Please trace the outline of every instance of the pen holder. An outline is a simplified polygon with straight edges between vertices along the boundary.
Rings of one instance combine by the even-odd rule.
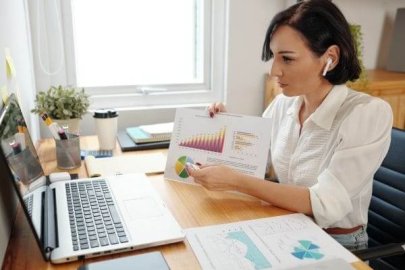
[[[11,168],[14,173],[21,182],[25,185],[29,184],[43,174],[42,168],[38,158],[34,155],[32,151],[28,147],[19,153],[11,155],[7,158]]]
[[[80,137],[75,134],[67,134],[68,139],[64,140],[55,140],[56,146],[56,153],[57,167],[61,169],[67,170],[77,168],[81,166],[80,149]]]

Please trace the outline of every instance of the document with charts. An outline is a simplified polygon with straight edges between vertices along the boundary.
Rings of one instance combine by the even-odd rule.
[[[223,113],[215,115],[215,118],[210,118],[207,111],[194,109],[181,108],[176,110],[175,122],[171,139],[165,171],[165,179],[177,180],[186,183],[194,183],[193,179],[188,174],[186,167],[186,163],[217,164],[223,164],[246,174],[263,178],[265,173],[270,143],[270,119],[266,118]]]
[[[302,214],[287,215],[239,222],[217,225],[186,229],[186,236],[202,268],[206,270],[223,269],[241,270],[270,269],[288,269],[308,265],[316,265],[325,261],[340,258],[349,263],[359,260],[319,227],[309,218]],[[314,267],[311,269],[320,269]]]

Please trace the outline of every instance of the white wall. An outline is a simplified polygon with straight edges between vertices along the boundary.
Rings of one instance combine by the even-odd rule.
[[[24,0],[0,0],[0,87],[6,84],[6,76],[5,65],[4,48],[9,48],[14,61],[18,83],[22,98],[21,103],[28,126],[36,139],[39,136],[38,127],[35,120],[31,119],[29,111],[33,104],[33,98],[35,90],[34,83],[34,79],[32,69],[32,62],[29,30],[27,28],[27,22],[25,14]],[[15,196],[8,179],[0,179],[0,264],[2,264],[4,253],[8,243],[12,222],[15,216],[16,202]]]
[[[279,1],[257,0],[253,1],[239,0],[230,0],[229,19],[228,63],[228,71],[226,100],[228,111],[253,115],[260,115],[263,111],[263,102],[264,74],[269,71],[270,65],[262,62],[261,57],[262,47],[267,28],[271,20],[276,13],[285,8],[285,1]]]

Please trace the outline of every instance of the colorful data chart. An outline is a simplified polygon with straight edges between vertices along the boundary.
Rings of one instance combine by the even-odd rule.
[[[179,145],[185,147],[202,150],[220,153],[224,152],[223,151],[224,143],[225,139],[225,135],[226,129],[222,128],[219,132],[211,134],[201,134],[195,135],[180,142]]]
[[[186,164],[189,163],[194,164],[194,161],[189,157],[185,156],[181,156],[181,157],[177,159],[175,166],[175,170],[178,176],[182,178],[188,178],[189,176],[189,175],[186,169]]]
[[[308,259],[320,260],[320,259],[324,257],[324,255],[319,251],[320,247],[317,245],[308,240],[299,240],[299,245],[296,247],[294,247],[294,252],[291,253],[292,255],[301,260]]]
[[[239,246],[239,249],[244,251],[244,257],[251,262],[255,269],[259,270],[262,269],[267,269],[271,267],[272,266],[271,264],[257,247],[247,234],[242,230],[238,231],[229,232],[226,237],[228,239],[232,239],[238,241],[243,244],[244,248],[240,248]],[[232,248],[228,249],[232,251]]]

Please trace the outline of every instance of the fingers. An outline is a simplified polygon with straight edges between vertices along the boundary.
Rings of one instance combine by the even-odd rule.
[[[197,165],[202,165],[199,163],[193,164],[189,162],[186,163],[187,169],[191,168],[193,170],[198,170],[201,168]]]
[[[191,177],[195,177],[194,178],[199,176],[200,174],[199,172],[200,168],[199,166],[188,162],[186,164],[186,169],[188,173]]]
[[[224,104],[220,102],[218,102],[211,104],[207,109],[209,114],[212,119],[216,113],[222,112],[226,112],[226,109]]]

